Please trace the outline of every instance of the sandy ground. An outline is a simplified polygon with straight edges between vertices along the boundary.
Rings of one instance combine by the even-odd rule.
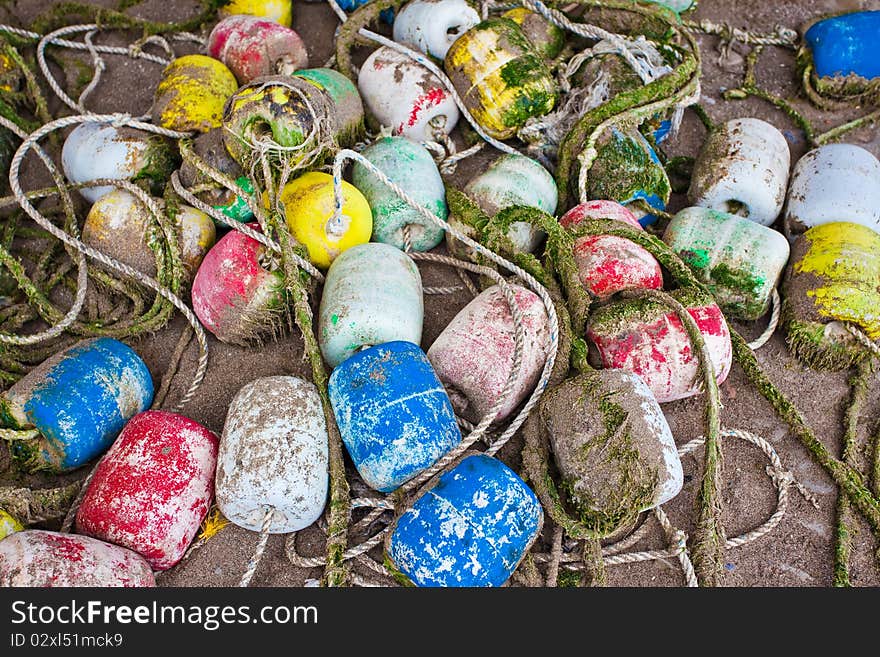
[[[830,586],[832,579],[832,535],[837,488],[735,367],[722,389],[723,425],[755,432],[769,440],[798,480],[818,500],[818,509],[792,489],[788,514],[772,534],[745,546],[727,550],[724,583],[730,586]],[[188,415],[219,433],[222,429],[228,403],[241,386],[257,377],[279,373],[309,377],[300,339],[291,335],[257,349],[238,348],[210,339],[210,365],[201,388],[185,410]],[[758,354],[758,359],[785,393],[794,399],[831,453],[839,453],[843,409],[848,397],[847,372],[832,374],[809,371],[792,359],[779,333]],[[736,441],[724,442],[723,504],[727,536],[736,536],[763,523],[775,509],[775,492],[765,471],[766,459],[757,449]],[[779,24],[797,27],[812,16],[829,11],[880,8],[880,0],[824,0],[813,2],[741,0],[703,0],[694,16],[766,33]],[[158,578],[162,585],[199,587],[236,585],[256,544],[257,535],[230,525],[184,562]],[[715,37],[700,37],[704,60],[703,103],[715,121],[747,116],[763,118],[782,128],[792,150],[792,164],[807,149],[802,133],[784,115],[762,101],[725,102],[720,95],[724,89],[739,86],[741,66],[737,61],[719,66]],[[88,103],[94,111],[128,111],[136,115],[147,111],[160,72],[157,66],[121,58],[109,58],[104,81]],[[330,56],[336,19],[325,5],[294,3],[294,26],[305,38],[312,66],[321,66]],[[253,586],[302,586],[308,579],[320,577],[321,569],[295,569],[284,556],[284,537],[272,536]],[[609,582],[616,586],[678,586],[684,581],[675,560],[609,567]],[[185,322],[179,316],[165,329],[155,335],[131,342],[159,382]],[[793,99],[797,94],[794,60],[790,52],[771,48],[763,56],[759,77],[765,87]],[[880,571],[871,553],[876,547],[868,525],[858,520],[851,572],[852,583],[861,586],[880,586]],[[691,533],[694,499],[702,469],[699,456],[683,458],[686,478],[683,493],[664,507],[675,525]],[[679,445],[703,433],[703,402],[697,398],[663,405]],[[423,345],[426,349],[469,297],[463,292],[442,297],[427,297]],[[140,16],[170,20],[193,14],[196,2],[149,0],[130,11]],[[690,112],[678,136],[667,145],[669,155],[694,155],[703,137],[703,128]],[[23,0],[0,5],[0,21],[24,25],[54,2],[47,0]],[[193,343],[185,354],[168,398],[170,405],[183,394],[196,365],[197,351]],[[880,395],[874,385],[859,427],[862,445],[875,427]],[[848,139],[880,156],[880,132],[870,127],[851,134]],[[311,555],[322,553],[322,537],[313,527],[296,537],[300,553]],[[449,270],[430,266],[422,268],[425,285],[453,285],[457,277]],[[24,478],[9,469],[5,452],[0,457],[0,480],[52,486],[57,480]],[[451,181],[461,187],[494,153],[465,161]],[[817,113],[801,98],[796,103],[821,128],[834,126],[848,116]],[[499,455],[513,467],[520,468],[521,441],[513,439]],[[637,549],[655,549],[666,544],[655,527]],[[767,319],[737,326],[748,339],[760,334]],[[24,184],[36,187],[46,181],[42,175],[29,175]],[[683,197],[673,199],[672,211],[685,206]],[[70,81],[77,75],[74,67],[65,67]],[[109,43],[122,34],[102,38]],[[57,114],[60,108],[56,98],[52,108]],[[93,4],[116,5],[110,0]]]

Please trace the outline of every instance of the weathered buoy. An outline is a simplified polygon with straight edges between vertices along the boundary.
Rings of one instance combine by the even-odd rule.
[[[166,411],[145,411],[130,420],[96,469],[76,516],[77,532],[128,548],[142,555],[154,570],[166,570],[178,562],[195,536],[210,507],[218,448],[218,438],[214,433],[187,417]]]
[[[391,127],[393,135],[400,135],[419,142],[436,140],[432,130],[442,130],[446,135],[452,131],[459,119],[460,112],[453,98],[438,77],[429,70],[409,57],[383,45],[373,52],[364,63],[358,75],[358,88],[365,105],[382,126]],[[431,125],[433,120],[436,128]]]
[[[693,396],[700,393],[699,358],[679,317],[666,305],[652,299],[639,298],[610,303],[595,310],[589,318],[588,336],[597,348],[603,367],[628,371],[640,376],[653,393],[659,403],[663,403]],[[725,381],[731,367],[732,353],[730,333],[721,310],[710,297],[691,290],[679,289],[670,294],[686,308],[695,321],[704,339],[719,385]]]
[[[565,32],[560,28],[547,20],[539,14],[524,7],[516,7],[503,13],[502,17],[512,20],[519,25],[537,52],[546,60],[552,60],[560,54],[565,44]]]
[[[328,270],[321,298],[318,321],[318,340],[324,360],[334,368],[362,348],[394,341],[403,341],[420,344],[424,312],[421,279],[417,266],[405,253],[393,246],[377,243],[355,245],[335,259]]]
[[[259,242],[237,231],[231,231],[221,238],[204,258],[193,280],[192,291],[193,310],[202,324],[221,341],[234,344],[246,344],[255,342],[265,335],[276,335],[287,322],[284,279],[281,271],[270,271],[263,264],[267,249]],[[255,223],[248,226],[259,231],[259,225]]]
[[[647,2],[660,5],[678,13],[682,13],[687,11],[693,7],[697,2],[694,0],[647,0]]]
[[[845,368],[866,356],[867,350],[843,327],[846,322],[862,331],[872,340],[880,339],[880,235],[867,227],[855,223],[836,222],[821,224],[810,229],[795,240],[783,287],[783,317],[789,346],[796,357],[811,367],[833,370]]]
[[[435,478],[432,484],[393,524],[386,545],[386,555],[405,582],[424,587],[473,587],[501,586],[509,579],[540,532],[543,524],[543,512],[539,501],[523,480],[501,461],[481,454],[473,454],[465,458],[452,469]]]
[[[753,118],[743,118],[729,121],[712,131],[704,143],[697,157],[687,198],[692,204],[746,217],[750,220],[766,226],[772,224],[781,212],[786,193],[790,160],[790,152],[786,139],[779,130],[767,122]]]
[[[158,239],[160,228],[143,203],[128,191],[116,189],[99,198],[92,206],[83,225],[82,238],[84,242],[105,254],[146,274],[155,277],[157,271],[155,254],[150,244]],[[185,271],[187,282],[191,280],[208,250],[213,246],[217,235],[214,223],[208,215],[190,206],[180,205],[175,218],[182,265]]]
[[[511,154],[505,154],[498,158],[483,172],[474,177],[464,188],[464,192],[491,218],[500,210],[514,206],[526,206],[536,208],[550,215],[555,213],[558,200],[558,191],[552,175],[538,162],[526,156]],[[546,236],[544,232],[525,222],[515,222],[510,225],[507,234],[516,249],[527,252],[533,252]]]
[[[179,159],[173,146],[163,137],[127,127],[117,127],[111,124],[90,122],[80,124],[72,130],[65,140],[62,150],[62,164],[65,176],[73,184],[104,178],[132,180],[147,179],[154,188],[154,192],[159,193],[173,170],[177,167]],[[79,193],[92,204],[105,194],[116,189],[110,185],[80,188]]]
[[[343,147],[352,145],[363,135],[365,118],[363,103],[356,86],[348,77],[337,71],[327,68],[300,69],[294,73],[294,77],[302,78],[322,90],[330,99],[333,106],[332,117],[335,127],[335,137],[338,144]]]
[[[673,435],[656,399],[645,383],[635,374],[621,370],[606,369],[587,372],[566,381],[546,393],[540,406],[540,427],[548,434],[556,464],[562,479],[561,488],[581,521],[606,537],[635,519],[636,514],[665,503],[675,497],[683,487],[683,470]]]
[[[781,277],[790,253],[788,242],[781,233],[741,217],[706,208],[693,207],[682,210],[668,224],[663,239],[695,273],[697,278],[706,285],[725,315],[745,320],[755,320],[765,314],[769,307],[772,293]]]
[[[455,40],[470,28],[480,22],[479,14],[464,0],[412,0],[401,8],[393,22],[393,40],[442,60]]]
[[[288,0],[229,0],[219,8],[219,15],[223,17],[235,15],[249,15],[268,19],[276,22],[285,27],[290,27],[292,19],[292,2]]]
[[[433,343],[427,353],[430,361],[449,394],[456,412],[472,422],[477,422],[489,411],[499,398],[514,365],[515,331],[512,314],[500,287],[495,285],[482,292],[458,313]],[[548,318],[542,301],[534,292],[517,285],[510,285],[523,319],[522,366],[514,382],[508,401],[501,408],[495,420],[502,421],[531,393],[537,383],[548,356],[549,344],[549,331]]]
[[[592,297],[602,301],[623,290],[648,289],[662,289],[663,283],[662,269],[652,254],[642,247],[624,238],[611,235],[581,236],[574,241],[573,252],[581,283]],[[590,201],[574,207],[558,220],[564,228],[575,227],[585,219],[610,219],[622,222],[639,230],[644,230],[635,215],[623,205],[612,201]]]
[[[0,540],[16,532],[19,532],[23,530],[23,526],[12,516],[2,509],[0,509]]]
[[[860,224],[880,232],[880,162],[871,152],[852,144],[827,144],[805,154],[796,164],[790,181],[787,204],[784,217],[786,234],[793,235],[801,233],[812,227],[825,223],[841,221]]]
[[[311,262],[319,268],[326,269],[339,254],[354,245],[369,242],[372,231],[372,216],[369,204],[358,189],[346,181],[342,181],[343,197],[342,213],[338,221],[333,221],[335,203],[333,179],[331,175],[321,172],[312,171],[301,176],[288,183],[280,192],[280,201],[283,205],[288,228],[299,243],[303,244],[308,251]]]
[[[600,139],[597,156],[588,173],[587,182],[587,196],[591,199],[613,200],[625,205],[641,200],[653,209],[664,210],[671,194],[671,186],[666,172],[653,149],[644,137],[635,129],[623,132],[614,127]],[[643,226],[656,222],[657,217],[645,209],[633,206],[631,210]]]
[[[880,84],[880,63],[877,56],[877,36],[880,32],[880,10],[846,13],[819,20],[811,25],[804,35],[806,56],[813,67],[812,79],[821,95],[842,97],[860,94]]]
[[[15,534],[0,541],[0,587],[155,587],[155,579],[149,564],[138,554],[128,549],[85,536],[38,530],[27,530]]]
[[[385,137],[378,140],[360,153],[417,202],[443,220],[447,219],[448,212],[445,197],[445,187],[439,171],[429,151],[418,143],[403,137]],[[352,182],[363,194],[369,203],[373,218],[372,240],[404,249],[406,245],[405,228],[412,248],[416,251],[427,251],[438,245],[444,235],[444,230],[410,206],[360,163],[356,162],[352,169]]]
[[[314,384],[291,376],[270,376],[255,380],[242,387],[230,403],[220,442],[215,483],[217,504],[224,516],[237,525],[253,531],[261,532],[267,505],[274,512],[269,527],[269,533],[287,533],[303,529],[317,520],[325,506],[329,482],[328,434],[319,394]]]
[[[149,407],[153,399],[153,383],[147,366],[130,347],[114,339],[105,337],[84,340],[56,354],[31,371],[0,396],[0,420],[7,427],[17,429],[37,428],[40,438],[32,441],[16,441],[12,455],[29,470],[69,471],[79,467],[101,454],[109,447],[129,418]]]
[[[223,62],[233,73],[240,84],[246,84],[258,77],[279,74],[288,75],[299,69],[308,67],[308,55],[305,45],[299,35],[294,31],[273,21],[245,15],[231,15],[217,23],[208,37],[206,48],[209,55]]]
[[[412,343],[398,341],[371,347],[348,358],[333,371],[329,380],[329,394],[335,417],[344,443],[360,475],[370,487],[384,493],[391,492],[431,465],[460,442],[461,437],[449,398],[426,356],[418,346]]]
[[[455,41],[445,56],[445,70],[469,111],[487,134],[496,139],[508,139],[531,118],[545,115],[552,111],[558,99],[557,85],[542,58],[518,24],[509,18],[490,18],[474,26]]]
[[[239,86],[233,73],[221,62],[208,56],[195,54],[179,57],[166,66],[156,90],[151,112],[153,123],[172,130],[206,132],[221,125],[224,103],[235,93]]]
[[[371,0],[338,0],[337,5],[346,12],[351,12],[368,3]],[[382,21],[388,24],[392,24],[394,19],[394,10],[389,8],[380,12],[379,16]],[[319,1],[321,0],[305,0],[311,2]]]

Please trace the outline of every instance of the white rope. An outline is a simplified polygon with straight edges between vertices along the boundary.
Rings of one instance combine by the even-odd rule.
[[[870,351],[874,358],[880,359],[880,347],[855,325],[849,323],[845,323],[844,326],[848,333],[849,333],[863,346]]]
[[[275,511],[271,506],[266,505],[264,517],[261,526],[258,543],[245,571],[238,584],[239,587],[248,587],[262,558],[265,551],[270,533],[269,532]]]
[[[781,302],[780,295],[775,287],[772,292],[772,307],[771,316],[767,327],[763,333],[757,338],[746,345],[754,351],[758,350],[768,342],[775,332],[780,318]]]

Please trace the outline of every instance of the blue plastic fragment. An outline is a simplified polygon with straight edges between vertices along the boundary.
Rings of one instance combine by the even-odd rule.
[[[880,77],[880,11],[864,11],[845,14],[820,21],[811,26],[804,36],[811,53],[816,76],[829,78],[854,74],[869,80]]]

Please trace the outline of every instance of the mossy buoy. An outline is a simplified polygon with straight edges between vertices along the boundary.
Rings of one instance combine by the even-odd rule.
[[[858,95],[871,91],[880,94],[880,61],[877,38],[880,33],[880,10],[844,13],[815,21],[804,31],[804,45],[799,56],[812,66],[812,83],[822,96],[844,98]]]
[[[196,54],[179,57],[166,66],[156,90],[151,113],[153,123],[172,130],[206,132],[221,125],[224,105],[236,91],[239,85],[233,73],[221,62],[211,57]]]
[[[228,0],[220,6],[219,13],[221,17],[236,15],[248,15],[267,19],[289,28],[292,21],[292,7],[293,3],[289,0]]]
[[[76,517],[76,528],[79,533],[125,547],[142,555],[154,570],[166,570],[180,561],[207,514],[211,504],[219,438],[211,431],[187,417],[166,411],[145,411],[130,420],[98,466],[87,488]]]
[[[356,85],[346,76],[339,72],[328,68],[310,68],[296,71],[293,76],[307,81],[320,89],[329,97],[333,106],[332,117],[335,127],[334,136],[339,146],[344,147],[352,146],[363,135],[365,117],[364,106]]]
[[[441,60],[445,57],[448,50],[457,38],[480,21],[480,17],[476,10],[465,0],[411,0],[401,8],[393,22],[393,40]]]
[[[101,454],[109,447],[129,419],[147,408],[152,403],[154,391],[150,373],[145,363],[131,348],[117,340],[105,337],[84,340],[56,354],[31,371],[0,396],[0,419],[6,427],[16,429],[37,429],[41,435],[36,440],[16,441],[12,448],[13,456],[25,469],[64,472],[78,468]]]
[[[518,24],[537,52],[546,60],[553,60],[560,54],[565,45],[565,32],[559,27],[550,22],[539,14],[524,7],[517,7],[504,12],[501,16],[509,19]]]

